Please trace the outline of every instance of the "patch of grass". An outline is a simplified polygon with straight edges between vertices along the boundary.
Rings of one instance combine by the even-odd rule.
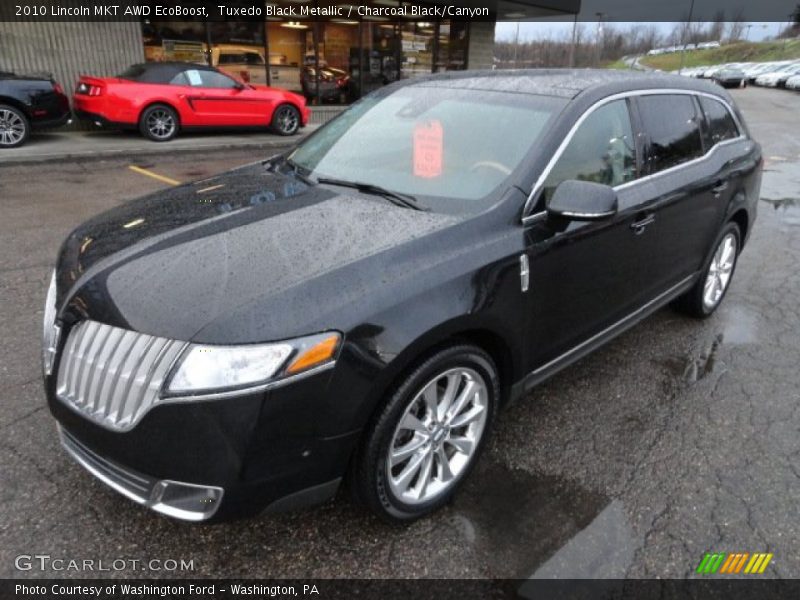
[[[616,61],[604,64],[602,68],[622,70],[627,70],[631,68],[628,64],[621,59]]]
[[[706,66],[735,62],[765,62],[783,60],[800,59],[800,39],[786,41],[780,40],[761,42],[740,42],[724,45],[718,48],[689,51],[685,52],[685,67]],[[650,67],[667,71],[677,70],[680,66],[681,56],[679,51],[673,54],[644,57],[640,62]]]

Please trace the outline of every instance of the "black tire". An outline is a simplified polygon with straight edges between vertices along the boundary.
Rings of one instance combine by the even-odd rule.
[[[19,109],[10,105],[0,104],[0,149],[7,149],[19,147],[25,143],[29,138],[31,126],[27,116]]]
[[[300,127],[301,119],[299,110],[294,106],[290,104],[282,104],[275,109],[272,118],[271,127],[274,132],[282,136],[290,136],[296,134]]]
[[[675,308],[695,318],[704,319],[709,317],[719,306],[730,288],[730,284],[734,276],[739,254],[741,249],[741,243],[742,235],[738,225],[730,221],[722,230],[715,241],[711,255],[704,266],[702,273],[693,287],[685,294],[677,299],[674,303]],[[735,246],[733,258],[733,264],[730,271],[730,275],[718,299],[710,306],[704,299],[706,284],[718,250],[725,239],[730,236],[735,240]]]
[[[155,104],[146,108],[142,113],[139,120],[139,131],[146,138],[156,142],[165,142],[174,139],[178,134],[180,130],[180,124],[177,112],[170,106],[163,104]]]
[[[439,351],[414,368],[391,392],[386,403],[370,424],[355,456],[350,473],[350,487],[356,499],[383,520],[392,523],[409,522],[432,513],[450,501],[477,461],[489,435],[499,401],[500,385],[496,367],[490,356],[480,348],[469,344],[458,344]],[[466,461],[458,472],[434,497],[411,504],[400,499],[389,484],[387,472],[389,453],[393,445],[400,421],[425,387],[454,369],[464,369],[480,376],[485,390],[485,420],[471,454],[461,460]],[[437,453],[435,448],[430,450],[432,464],[430,473],[436,471],[442,477],[441,463],[432,456]],[[444,449],[449,442],[439,439],[439,445]],[[455,449],[450,449],[451,457],[456,455]],[[463,407],[475,406],[471,401]],[[398,468],[405,469],[401,461]],[[411,481],[422,475],[416,474]],[[447,441],[451,437],[448,430]]]

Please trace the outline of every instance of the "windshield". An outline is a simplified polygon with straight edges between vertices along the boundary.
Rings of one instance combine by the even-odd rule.
[[[380,186],[391,191],[416,197],[433,210],[448,212],[474,211],[484,208],[487,196],[505,182],[540,138],[553,118],[566,102],[560,99],[526,94],[417,86],[400,88],[386,95],[368,96],[301,144],[289,158],[313,179],[331,178]]]

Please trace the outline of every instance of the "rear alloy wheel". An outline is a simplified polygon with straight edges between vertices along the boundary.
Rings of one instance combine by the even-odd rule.
[[[176,136],[179,130],[179,122],[177,114],[173,109],[165,105],[154,105],[145,110],[142,114],[140,121],[139,128],[142,135],[153,141],[162,142],[171,140]]]
[[[479,348],[468,345],[459,345],[441,351],[423,363],[406,378],[391,397],[359,453],[353,481],[358,497],[383,519],[394,522],[412,520],[433,512],[450,500],[478,457],[492,422],[499,392],[497,371],[490,357]]]
[[[300,114],[297,108],[293,106],[284,104],[280,106],[276,109],[272,119],[272,129],[280,135],[285,136],[294,135],[298,130],[300,126]]]
[[[22,145],[28,138],[30,131],[30,126],[27,117],[18,109],[8,105],[4,105],[0,104],[0,148],[13,148]]]
[[[692,316],[703,318],[710,316],[720,304],[728,289],[735,270],[740,247],[740,241],[741,237],[739,227],[734,223],[728,223],[719,236],[713,253],[702,276],[698,280],[692,289],[677,301],[677,306]]]

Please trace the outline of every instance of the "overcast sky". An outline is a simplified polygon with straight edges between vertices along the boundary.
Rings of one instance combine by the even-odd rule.
[[[533,22],[520,22],[519,27],[520,41],[540,39],[549,35],[554,37],[572,33],[573,21],[552,21],[544,20]],[[773,37],[786,26],[786,23],[775,23],[751,22],[748,39],[752,41],[762,40],[769,37]],[[664,35],[668,35],[674,28],[675,23],[663,22],[650,23],[642,22],[631,23],[627,22],[613,22],[614,26],[621,29],[627,29],[632,26],[656,26]],[[496,29],[496,40],[513,40],[516,34],[517,22],[498,22]],[[594,35],[596,28],[595,23],[589,22],[581,23],[586,31]]]

